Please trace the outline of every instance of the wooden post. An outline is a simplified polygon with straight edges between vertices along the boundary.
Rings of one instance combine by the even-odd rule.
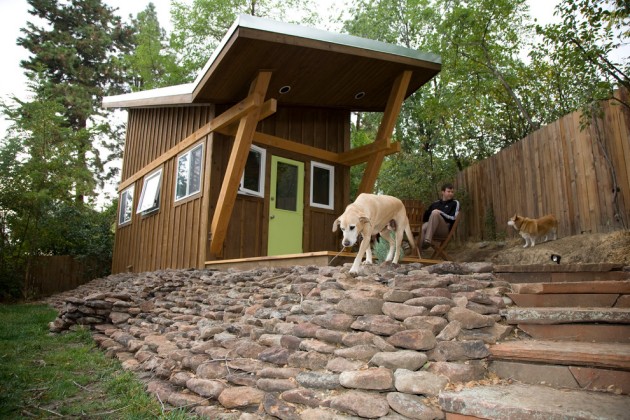
[[[263,103],[271,77],[271,72],[259,72],[257,77],[252,83],[248,97],[253,97],[256,106],[240,119],[235,139],[230,156],[217,202],[211,225],[211,233],[210,254],[221,257],[223,244],[226,236],[229,222],[236,198],[238,188],[253,138],[254,133],[259,120],[260,108]]]
[[[387,147],[390,145],[391,136],[405,97],[411,77],[412,71],[406,70],[398,76],[394,83],[376,136],[375,143],[384,142]],[[358,190],[358,194],[363,193],[371,193],[373,188],[385,155],[381,150],[372,155],[369,159]]]

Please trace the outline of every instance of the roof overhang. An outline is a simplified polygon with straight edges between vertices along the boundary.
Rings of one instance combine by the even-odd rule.
[[[233,104],[247,96],[250,84],[261,70],[273,72],[266,99],[275,98],[279,105],[306,106],[347,109],[353,111],[383,111],[387,103],[393,81],[404,71],[412,70],[412,76],[404,98],[409,96],[438,73],[441,67],[439,56],[387,43],[245,15],[241,15],[234,23],[201,72],[193,83],[103,98],[103,106],[107,108],[122,107],[122,108],[212,103],[217,104]]]

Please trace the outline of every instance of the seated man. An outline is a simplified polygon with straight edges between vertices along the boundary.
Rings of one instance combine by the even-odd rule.
[[[460,204],[457,200],[453,199],[454,195],[454,189],[452,184],[447,183],[442,186],[441,193],[442,198],[434,202],[428,207],[423,216],[423,220],[422,233],[421,237],[423,241],[421,245],[423,249],[428,248],[431,244],[434,237],[441,238],[445,238],[451,229],[460,210]]]

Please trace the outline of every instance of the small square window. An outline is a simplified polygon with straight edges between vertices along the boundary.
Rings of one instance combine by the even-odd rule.
[[[162,174],[162,168],[146,176],[144,180],[142,191],[138,205],[137,213],[147,214],[155,211],[159,209],[161,180]]]
[[[316,207],[334,210],[334,167],[326,164],[315,162],[311,162],[311,175],[310,204],[312,207]]]
[[[239,188],[239,193],[261,197],[265,196],[264,195],[265,166],[266,158],[266,150],[257,146],[252,145],[249,152]]]
[[[133,201],[134,191],[134,187],[133,185],[121,192],[119,202],[119,218],[118,222],[120,226],[131,222],[132,218]]]
[[[175,201],[191,196],[201,191],[201,180],[203,164],[202,165],[203,155],[203,144],[198,145],[178,157],[176,186],[175,191]]]

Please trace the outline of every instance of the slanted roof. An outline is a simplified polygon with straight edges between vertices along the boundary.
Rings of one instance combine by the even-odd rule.
[[[234,23],[194,82],[189,84],[103,98],[103,106],[107,108],[120,107],[124,108],[203,103],[228,104],[238,102],[247,96],[250,83],[261,69],[273,72],[267,96],[276,98],[279,105],[311,106],[348,109],[354,111],[383,111],[391,91],[392,82],[406,69],[413,72],[405,97],[409,96],[439,72],[441,65],[439,56],[387,43],[245,15],[241,15]],[[287,85],[291,88],[287,93],[281,94],[280,90]]]

